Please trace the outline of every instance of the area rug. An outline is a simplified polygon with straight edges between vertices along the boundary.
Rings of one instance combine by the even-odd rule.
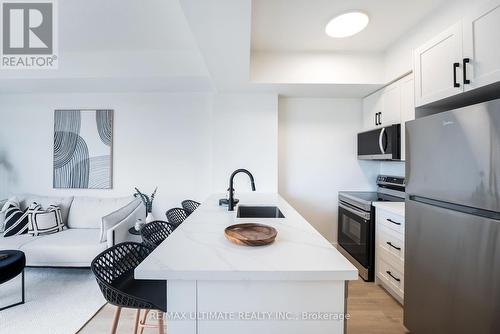
[[[89,269],[64,269],[42,268],[25,268],[25,282],[26,292],[24,304],[0,311],[0,333],[5,334],[35,333],[46,334],[75,334],[90,319],[94,316],[105,303],[104,299],[93,275]],[[0,296],[2,307],[6,301],[15,301],[20,299],[20,277],[4,284],[0,285]]]

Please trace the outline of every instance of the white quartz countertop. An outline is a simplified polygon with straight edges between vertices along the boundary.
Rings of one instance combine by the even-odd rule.
[[[373,202],[372,204],[376,207],[395,214],[401,216],[405,217],[405,203],[403,202]]]
[[[271,205],[279,207],[286,218],[270,219],[236,218],[236,211],[228,212],[226,207],[219,207],[218,201],[223,195],[212,195],[195,211],[135,269],[135,277],[139,279],[189,280],[356,280],[358,275],[357,269],[343,256],[292,207],[279,194],[245,193],[238,193],[235,197],[239,198],[242,205]],[[255,222],[273,226],[278,232],[275,242],[269,245],[257,247],[242,246],[231,243],[224,235],[224,229],[230,225],[244,222]]]

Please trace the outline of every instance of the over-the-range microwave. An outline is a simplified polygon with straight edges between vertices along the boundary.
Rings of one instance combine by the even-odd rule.
[[[358,134],[358,159],[365,160],[401,160],[401,124],[395,124],[377,129],[364,132]]]

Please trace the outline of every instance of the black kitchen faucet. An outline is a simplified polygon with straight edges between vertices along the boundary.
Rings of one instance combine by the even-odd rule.
[[[233,211],[234,209],[235,204],[234,199],[234,194],[233,181],[235,176],[239,173],[244,173],[248,175],[250,179],[251,183],[252,191],[256,190],[253,176],[248,170],[244,169],[237,169],[231,174],[229,182],[229,190],[228,207],[228,211]]]

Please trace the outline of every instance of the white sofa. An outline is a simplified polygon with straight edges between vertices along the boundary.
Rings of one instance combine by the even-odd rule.
[[[53,197],[24,194],[15,196],[20,200],[21,210],[25,208],[35,201],[45,207],[52,204],[59,206],[67,228],[61,232],[43,236],[33,236],[26,234],[17,236],[3,237],[3,233],[0,233],[0,249],[15,249],[23,251],[26,256],[27,266],[58,267],[89,267],[94,257],[107,248],[118,243],[131,240],[133,236],[128,231],[135,223],[138,218],[145,219],[145,207],[140,200],[132,197],[112,198],[72,197]]]

